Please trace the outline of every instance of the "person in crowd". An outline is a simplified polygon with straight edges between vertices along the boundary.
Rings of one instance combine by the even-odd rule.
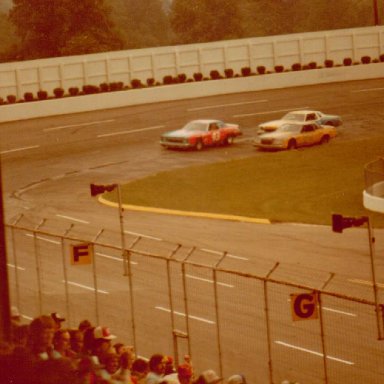
[[[70,338],[71,350],[75,353],[77,357],[79,357],[85,354],[84,343],[84,333],[78,329],[73,329],[69,330],[70,334]]]
[[[180,364],[177,369],[178,379],[179,383],[182,384],[191,384],[193,379],[193,371],[192,367],[190,363],[185,362],[185,363]]]
[[[29,325],[27,324],[23,324],[14,328],[12,332],[12,343],[14,344],[15,348],[22,348],[26,347],[29,335]]]
[[[201,373],[193,383],[194,384],[215,384],[220,383],[224,380],[220,377],[219,377],[215,371],[211,369],[209,369],[202,372]]]
[[[164,374],[165,370],[165,362],[164,355],[162,354],[156,353],[151,356],[149,362],[149,371],[147,375],[146,376],[146,384],[159,384],[163,379]]]
[[[75,360],[76,354],[75,352],[71,350],[71,338],[69,330],[65,329],[60,329],[55,332],[53,340],[54,349],[60,356],[64,358],[68,358],[72,360]]]
[[[173,360],[172,356],[165,356],[164,359],[164,376],[162,380],[164,382],[168,384],[179,384],[178,375],[178,374],[174,366]]]
[[[108,327],[98,326],[93,329],[92,336],[93,336],[92,349],[92,355],[97,357],[100,364],[105,364],[104,360],[107,354],[113,351],[112,340],[116,339],[116,335],[112,335]]]
[[[113,346],[117,354],[121,355],[126,352],[130,352],[129,353],[131,357],[132,361],[136,358],[134,348],[133,346],[124,344],[125,343],[115,343]]]
[[[108,352],[104,357],[104,363],[103,367],[100,371],[100,377],[105,380],[111,383],[115,384],[115,382],[112,377],[116,374],[119,369],[120,365],[120,359],[119,355],[114,352]]]
[[[133,361],[131,369],[131,378],[132,384],[145,384],[147,373],[148,375],[149,369],[149,365],[148,361],[142,358],[137,358]]]
[[[33,384],[77,384],[78,380],[76,372],[70,361],[67,359],[49,359],[47,360],[42,360],[36,363],[34,367],[32,376],[24,383]]]
[[[66,319],[59,314],[60,313],[54,312],[50,314],[50,315],[53,320],[55,325],[55,329],[57,330],[61,328],[62,326],[62,324]]]
[[[27,348],[32,359],[39,360],[46,360],[50,358],[56,358],[59,356],[54,353],[53,342],[54,335],[56,328],[55,323],[51,316],[43,315],[32,320],[29,326],[29,335],[27,343]]]
[[[86,319],[80,322],[78,327],[79,331],[80,331],[84,333],[89,329],[93,328],[93,327],[90,321]]]
[[[104,367],[99,364],[95,362],[92,356],[88,356],[84,355],[86,356],[81,357],[78,363],[76,373],[77,371],[77,379],[80,384],[98,384],[102,380],[100,371]]]

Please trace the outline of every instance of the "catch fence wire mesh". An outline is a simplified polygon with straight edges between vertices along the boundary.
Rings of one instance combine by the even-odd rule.
[[[108,326],[121,342],[135,346],[137,355],[148,357],[159,352],[174,356],[176,362],[181,363],[185,355],[191,355],[196,373],[206,369],[213,369],[225,378],[235,373],[243,373],[250,383],[279,383],[285,379],[302,383],[381,383],[384,378],[382,341],[378,341],[375,305],[372,299],[372,287],[363,287],[359,290],[342,276],[257,259],[252,261],[237,255],[195,248],[129,233],[124,240],[128,251],[122,252],[120,239],[115,232],[104,230],[93,233],[84,225],[64,225],[46,220],[36,223],[24,217],[6,227],[10,292],[12,305],[17,305],[25,321],[56,311],[66,317],[66,327],[76,327],[85,318],[94,324]],[[318,319],[294,321],[292,310],[292,294],[317,294]],[[72,246],[88,244],[93,253],[92,264],[72,265]]]

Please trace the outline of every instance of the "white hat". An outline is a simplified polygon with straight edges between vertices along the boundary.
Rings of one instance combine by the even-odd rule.
[[[222,381],[222,378],[218,376],[216,372],[214,370],[208,369],[210,370],[203,371],[201,374],[202,378],[203,378],[206,384],[214,384],[219,382]]]
[[[96,326],[93,331],[93,335],[95,339],[101,339],[112,340],[117,338],[118,337],[110,333],[110,331],[108,327]]]

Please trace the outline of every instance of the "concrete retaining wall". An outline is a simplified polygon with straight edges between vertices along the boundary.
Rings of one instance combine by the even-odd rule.
[[[27,102],[0,106],[0,123],[41,117],[123,107],[127,106],[202,97],[225,94],[283,88],[317,84],[379,78],[384,77],[384,63],[372,63],[368,64],[316,69],[259,75],[218,80],[210,80],[180,84],[159,86],[140,89],[133,89],[122,91],[53,99],[42,101]]]

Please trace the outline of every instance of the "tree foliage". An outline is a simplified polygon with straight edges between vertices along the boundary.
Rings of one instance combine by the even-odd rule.
[[[67,55],[83,54],[121,49],[131,49],[179,44],[197,43],[251,37],[266,36],[368,26],[374,24],[372,0],[339,0],[335,1],[313,0],[132,0],[0,0],[0,11],[8,12],[10,5],[9,18],[13,25],[12,27],[0,12],[0,32],[3,40],[0,46],[0,61],[20,60]],[[379,1],[380,23],[383,25],[384,5]]]
[[[221,40],[239,38],[243,35],[240,9],[239,5],[241,2],[230,0],[196,0],[192,2],[188,0],[173,0],[171,7],[170,21],[173,29],[178,38],[178,41],[182,43],[197,43]]]
[[[123,39],[124,49],[131,49],[138,48],[162,46],[170,44],[171,38],[171,30],[166,12],[166,6],[162,0],[106,0],[110,5],[113,10],[111,15]]]
[[[21,41],[20,46],[20,55],[29,59],[45,57],[52,57],[66,55],[70,55],[120,49],[122,45],[121,41],[109,17],[110,11],[105,5],[103,0],[13,0],[13,6],[9,14],[10,19],[14,24]]]

